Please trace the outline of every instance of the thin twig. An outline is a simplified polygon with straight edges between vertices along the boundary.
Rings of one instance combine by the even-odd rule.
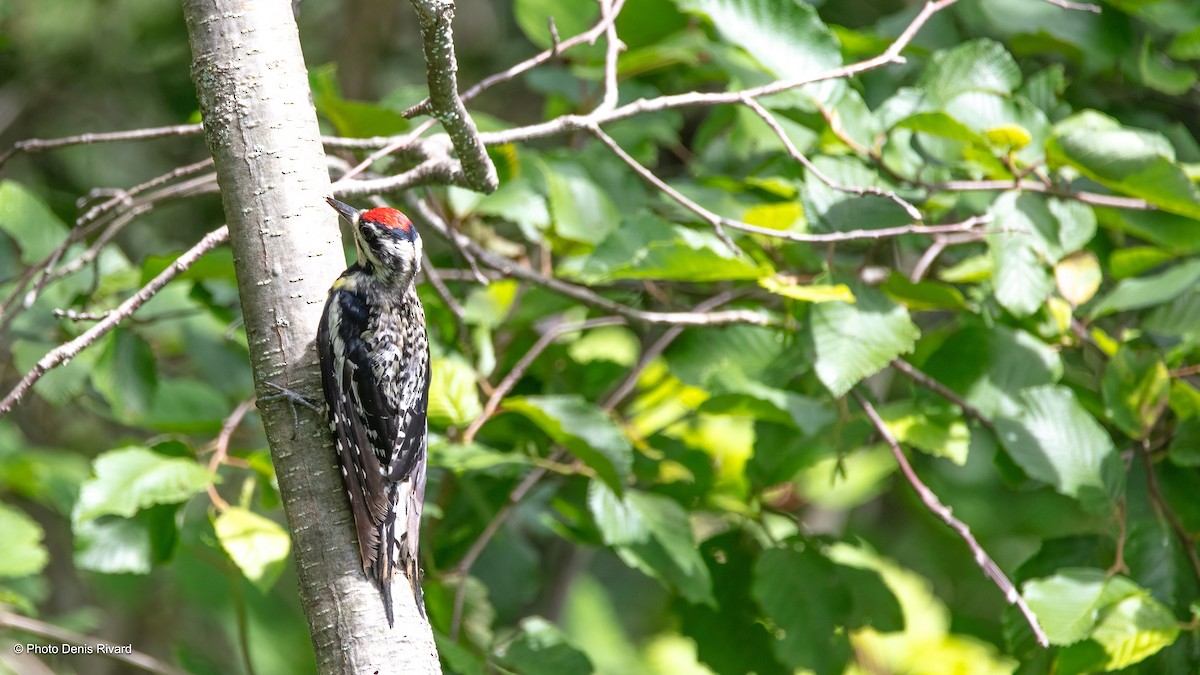
[[[919,209],[893,192],[876,187],[864,187],[843,185],[836,182],[817,167],[797,148],[780,124],[770,112],[754,99],[747,97],[742,102],[760,117],[772,130],[781,141],[788,153],[810,173],[829,188],[836,191],[861,196],[871,195],[888,199],[905,210],[915,223],[921,223],[924,219]]]
[[[510,371],[493,390],[481,413],[466,429],[462,435],[462,443],[470,444],[480,429],[497,411],[503,398],[509,393],[536,359],[555,340],[563,334],[605,326],[624,325],[628,321],[621,317],[600,317],[577,322],[567,322],[561,321],[548,328],[521,358],[514,365]]]
[[[926,186],[932,191],[993,191],[1018,190],[1043,193],[1062,198],[1069,199],[1095,206],[1109,207],[1127,210],[1155,210],[1156,207],[1141,199],[1102,194],[1083,191],[1073,192],[1046,185],[1040,181],[1024,180],[1015,181],[993,180],[982,180],[978,181],[947,181]]]
[[[1144,465],[1148,490],[1155,509],[1162,517],[1166,519],[1173,530],[1190,563],[1194,576],[1200,582],[1200,557],[1197,553],[1195,540],[1163,497],[1154,468],[1149,441],[1146,439],[1141,442],[1140,453]]]
[[[623,6],[625,0],[599,0],[602,22],[607,24],[605,31],[606,43],[606,50],[604,72],[604,91],[602,100],[595,110],[602,111],[615,109],[618,103],[619,95],[617,76],[617,62],[619,54],[624,48],[623,43],[618,39],[615,21]]]
[[[256,403],[256,397],[252,396],[239,404],[224,421],[218,435],[213,443],[213,453],[208,465],[209,472],[214,474],[226,459],[232,435],[245,416]],[[223,512],[229,508],[228,502],[221,497],[217,491],[214,483],[210,482],[206,488],[210,499],[218,511]]]
[[[987,429],[994,430],[994,423],[979,410],[970,404],[958,394],[948,387],[910,364],[902,359],[898,358],[891,361],[890,365],[895,369],[911,379],[918,384],[946,399],[960,408],[963,412],[976,420]]]
[[[190,124],[120,131],[114,132],[88,133],[67,137],[52,139],[28,139],[16,142],[10,149],[0,155],[0,167],[18,152],[32,153],[77,145],[130,141],[140,141],[166,137],[196,135],[202,133],[203,129],[201,124]]]
[[[51,369],[68,361],[114,328],[122,321],[131,315],[166,285],[206,253],[228,239],[228,227],[222,226],[208,234],[149,282],[111,312],[101,321],[74,339],[53,349],[39,360],[35,365],[5,397],[0,403],[0,417],[5,416],[33,385]]]
[[[466,575],[486,547],[487,544],[525,496],[541,479],[548,472],[548,468],[539,465],[526,475],[510,493],[505,502],[488,523],[480,535],[455,567],[451,574],[458,577],[458,586],[455,593],[454,606],[449,636],[452,641],[458,641],[465,599]],[[559,461],[566,453],[560,449],[551,456],[550,461]]]
[[[186,675],[185,671],[142,652],[133,650],[125,651],[126,645],[119,645],[91,636],[85,635],[51,624],[2,609],[0,609],[0,626],[9,628],[50,640],[81,646],[94,647],[96,654],[147,672],[163,675]]]
[[[765,326],[776,325],[778,321],[765,312],[745,309],[703,312],[664,312],[639,310],[604,297],[588,288],[544,275],[526,266],[494,253],[480,246],[467,237],[449,229],[444,221],[425,201],[410,194],[404,197],[412,215],[449,240],[452,236],[466,250],[470,252],[484,264],[506,275],[533,283],[611,314],[617,314],[638,323],[675,325],[721,325],[733,323],[743,323]]]
[[[972,552],[976,563],[987,577],[994,582],[1004,595],[1007,602],[1017,607],[1030,626],[1039,645],[1045,648],[1049,646],[1049,641],[1036,616],[1012,583],[976,539],[968,526],[953,515],[951,509],[941,502],[937,495],[921,481],[908,461],[898,442],[870,402],[857,389],[851,392],[889,447],[907,481],[931,513],[937,516],[960,536]]]

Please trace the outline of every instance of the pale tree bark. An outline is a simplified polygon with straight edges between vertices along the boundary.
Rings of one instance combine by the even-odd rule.
[[[335,214],[322,201],[330,185],[290,0],[185,0],[184,5],[193,56],[193,73],[209,148],[215,163],[230,236],[259,403],[292,536],[302,602],[308,620],[320,673],[422,673],[441,672],[431,631],[401,579],[395,590],[395,628],[389,630],[378,590],[361,571],[351,518],[324,418],[279,396],[274,384],[316,401],[320,396],[318,362],[313,343],[327,288],[345,266]]]

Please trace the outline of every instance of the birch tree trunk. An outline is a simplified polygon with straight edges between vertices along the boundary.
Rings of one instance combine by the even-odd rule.
[[[214,160],[227,219],[259,403],[292,536],[302,602],[308,620],[320,673],[433,673],[441,671],[430,627],[418,612],[404,582],[395,595],[395,628],[389,631],[379,592],[361,571],[350,514],[324,418],[278,397],[270,382],[316,401],[320,396],[318,361],[313,344],[327,289],[345,266],[335,213],[323,203],[329,179],[290,0],[185,0],[184,5],[193,57],[193,73],[208,145]]]

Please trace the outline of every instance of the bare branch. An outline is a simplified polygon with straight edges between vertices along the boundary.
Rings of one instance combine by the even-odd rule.
[[[109,332],[143,305],[168,283],[188,268],[206,253],[228,239],[228,227],[222,226],[207,235],[123,303],[106,315],[104,319],[74,339],[53,349],[39,360],[32,370],[0,401],[0,417],[6,415],[33,385],[51,369],[66,362]]]
[[[870,402],[855,389],[853,395],[872,422],[878,432],[889,446],[905,478],[927,508],[958,534],[972,551],[975,561],[985,575],[997,585],[1008,603],[1017,607],[1030,626],[1039,645],[1049,647],[1049,641],[1036,616],[1012,583],[976,539],[968,526],[953,515],[951,509],[941,502],[937,495],[920,480],[891,432]]]
[[[891,366],[920,385],[944,398],[958,406],[966,414],[975,419],[988,429],[994,430],[994,426],[991,420],[951,389],[902,359],[897,358],[891,361]]]
[[[552,343],[563,334],[600,327],[626,324],[627,320],[621,317],[601,317],[578,322],[567,322],[561,321],[548,328],[521,358],[514,365],[510,371],[493,390],[480,415],[467,427],[462,436],[462,443],[470,444],[480,429],[497,411],[503,398],[507,395],[537,358]]]
[[[454,47],[452,25],[454,10],[454,0],[411,0],[420,24],[426,60],[431,112],[441,123],[449,135],[460,159],[467,186],[481,192],[490,193],[499,186],[496,170],[481,141],[475,125],[458,94],[456,73],[457,69]]]
[[[878,240],[911,234],[939,234],[969,232],[979,225],[989,223],[991,219],[990,215],[974,216],[960,223],[932,226],[917,224],[896,227],[817,234],[799,233],[762,227],[718,215],[707,209],[669,185],[630,155],[596,125],[589,125],[588,129],[615,154],[645,180],[711,225],[721,234],[721,228],[728,228],[769,237],[800,242],[840,242],[858,240]]]
[[[1155,210],[1156,207],[1141,199],[1087,192],[1073,192],[1056,188],[1037,181],[1025,180],[1014,181],[991,180],[987,181],[950,181],[927,186],[930,190],[939,191],[1001,191],[1017,189],[1025,191],[1044,193],[1061,198],[1070,199],[1091,205],[1129,210]]]
[[[617,16],[621,10],[625,0],[599,0],[601,15],[601,23],[606,24],[605,34],[606,38],[606,50],[604,72],[604,94],[601,102],[595,111],[613,110],[617,106],[619,95],[617,79],[617,62],[619,54],[624,48],[623,43],[618,39],[615,22]]]
[[[197,135],[203,132],[202,124],[190,124],[112,132],[90,133],[55,139],[29,139],[17,142],[8,150],[0,155],[0,167],[19,152],[31,153],[71,146],[113,142],[149,140],[158,138]]]
[[[227,456],[232,435],[247,414],[256,404],[257,400],[255,396],[251,396],[240,403],[224,421],[217,437],[213,443],[213,452],[208,465],[209,472],[214,474],[225,460]],[[210,482],[206,488],[211,500],[218,511],[226,511],[230,506],[219,494],[216,489],[215,483]]]
[[[445,223],[429,206],[424,200],[406,194],[405,199],[411,214],[447,239],[454,238],[465,250],[469,251],[484,264],[506,275],[533,283],[609,313],[619,315],[638,323],[680,325],[720,325],[732,323],[745,323],[764,326],[775,325],[779,322],[765,312],[750,310],[733,310],[706,312],[664,312],[639,310],[603,297],[588,288],[543,275],[528,267],[488,251],[463,235],[450,230]]]
[[[164,675],[186,675],[185,671],[139,651],[125,652],[123,645],[117,645],[95,637],[81,634],[64,628],[5,610],[0,608],[0,626],[16,630],[43,638],[74,645],[95,647],[103,645],[107,649],[95,650],[97,654],[105,656],[113,660],[144,671]]]
[[[914,205],[900,197],[896,193],[876,187],[865,187],[849,186],[838,184],[825,174],[801,153],[772,114],[752,98],[745,98],[742,102],[758,115],[774,132],[780,139],[788,153],[818,180],[835,191],[863,196],[872,195],[888,199],[905,210],[915,223],[920,223],[924,220],[921,212]]]

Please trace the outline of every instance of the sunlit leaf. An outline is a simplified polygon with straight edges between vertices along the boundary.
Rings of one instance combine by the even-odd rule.
[[[815,305],[811,313],[811,330],[817,354],[816,371],[820,379],[835,396],[843,395],[862,379],[877,372],[898,355],[911,351],[920,332],[912,322],[905,308],[894,304],[878,291],[864,287],[855,291],[857,303],[832,302]]]
[[[264,592],[270,589],[281,573],[290,551],[290,539],[286,530],[276,522],[244,508],[233,506],[220,513],[213,522],[213,527],[222,546],[247,579]]]
[[[131,517],[139,510],[155,505],[181,502],[202,491],[218,478],[193,459],[165,456],[144,447],[132,446],[103,453],[93,462],[95,477],[83,483],[73,517],[76,522],[89,520],[105,515]]]
[[[529,396],[525,397],[511,397],[505,400],[504,409],[527,417],[557,442],[561,443],[590,467],[616,492],[621,493],[632,462],[632,449],[627,439],[611,418],[579,396]]]
[[[42,542],[44,534],[41,526],[22,511],[4,504],[0,504],[0,531],[4,532],[5,544],[0,550],[0,578],[10,577],[22,577],[40,572],[48,562],[50,556]]]

